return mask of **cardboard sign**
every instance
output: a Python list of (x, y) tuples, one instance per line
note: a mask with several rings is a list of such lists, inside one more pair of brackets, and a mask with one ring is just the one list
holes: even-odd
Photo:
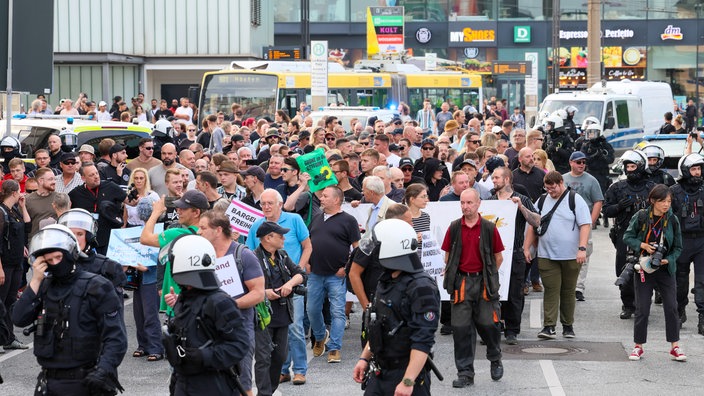
[(231, 203), (226, 212), (225, 213), (230, 220), (231, 228), (235, 231), (246, 237), (251, 229), (253, 223), (259, 219), (264, 217), (263, 213), (259, 210), (243, 203), (237, 199), (232, 199)]
[(232, 297), (237, 297), (243, 294), (244, 292), (239, 272), (233, 255), (231, 254), (215, 259), (215, 272), (220, 283), (220, 288)]
[(311, 177), (310, 181), (308, 182), (310, 191), (315, 192), (324, 189), (324, 188), (339, 183), (327, 160), (323, 149), (319, 148), (307, 154), (297, 157), (296, 160), (300, 168), (300, 173), (308, 173)]

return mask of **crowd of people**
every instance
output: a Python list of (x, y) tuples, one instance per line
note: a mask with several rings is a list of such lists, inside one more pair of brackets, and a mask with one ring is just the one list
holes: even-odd
[[(120, 387), (116, 371), (128, 348), (122, 301), (125, 287), (134, 291), (138, 348), (131, 355), (154, 363), (166, 358), (173, 367), (171, 394), (226, 393), (237, 387), (250, 395), (255, 384), (259, 395), (271, 395), (281, 383), (305, 384), (308, 366), (305, 348), (309, 337), (315, 358), (327, 353), (327, 363), (342, 362), (343, 334), (351, 325), (347, 290), (355, 294), (365, 314), (375, 312), (363, 325), (362, 351), (353, 376), (375, 393), (429, 394), (434, 334), (453, 335), (457, 376), (452, 385), (459, 388), (473, 385), (476, 334), (486, 343), (493, 381), (503, 377), (501, 341), (514, 346), (520, 337), (525, 294), (544, 291), (543, 327), (537, 338), (554, 339), (559, 318), (564, 338), (576, 337), (574, 318), (577, 301), (584, 301), (592, 229), (613, 219), (612, 237), (623, 304), (621, 319), (635, 317), (633, 361), (641, 358), (646, 337), (651, 295), (655, 289), (664, 306), (672, 359), (687, 360), (677, 341), (688, 301), (690, 263), (695, 262), (695, 301), (699, 315), (699, 333), (704, 335), (704, 270), (700, 269), (702, 244), (686, 240), (704, 238), (701, 190), (703, 157), (693, 153), (682, 158), (678, 183), (660, 169), (665, 154), (655, 145), (622, 156), (626, 179), (611, 184), (608, 167), (615, 154), (596, 123), (575, 126), (573, 108), (546, 117), (542, 127), (527, 131), (519, 108), (510, 116), (499, 99), (488, 102), (485, 115), (470, 106), (451, 113), (447, 102), (436, 115), (429, 100), (414, 120), (406, 114), (387, 121), (371, 117), (365, 126), (357, 119), (344, 126), (333, 115), (314, 123), (304, 102), (293, 119), (280, 110), (274, 119), (244, 118), (241, 106), (233, 103), (230, 114), (206, 114), (198, 126), (197, 112), (184, 97), (176, 110), (163, 100), (152, 115), (154, 134), (139, 141), (139, 156), (127, 162), (125, 146), (108, 138), (98, 144), (66, 151), (57, 135), (49, 137), (47, 147), (33, 153), (37, 166), (30, 169), (22, 159), (16, 138), (0, 140), (5, 175), (0, 192), (0, 226), (7, 243), (3, 243), (0, 294), (5, 310), (3, 327), (35, 325), (35, 354), (42, 368), (38, 384), (51, 392), (82, 394), (99, 388), (106, 392)], [(443, 287), (452, 298), (441, 303), (437, 287), (420, 265), (421, 233), (431, 230), (427, 203), (457, 201), (463, 215), (451, 223), (441, 244), (446, 264)], [(494, 223), (480, 217), (481, 200), (508, 200), (518, 207), (507, 301), (499, 301), (498, 269), (503, 261), (504, 244)], [(158, 263), (126, 263), (107, 256), (111, 229), (142, 227), (140, 243), (160, 249)], [(318, 191), (310, 191), (310, 178), (295, 158), (321, 148), (339, 183)], [(261, 211), (265, 217), (254, 222), (247, 237), (232, 231), (226, 212), (233, 198)], [(224, 296), (213, 268), (217, 260), (231, 256), (243, 287), (240, 295)], [(371, 204), (363, 225), (341, 207)], [(28, 348), (10, 333), (3, 343), (5, 350)], [(117, 96), (114, 115), (134, 115)], [(71, 323), (82, 318), (95, 318), (88, 327)], [(77, 107), (93, 112), (82, 94)], [(168, 320), (166, 335), (162, 343), (162, 312)], [(103, 101), (95, 114), (107, 112)], [(73, 105), (64, 100), (62, 114)]]

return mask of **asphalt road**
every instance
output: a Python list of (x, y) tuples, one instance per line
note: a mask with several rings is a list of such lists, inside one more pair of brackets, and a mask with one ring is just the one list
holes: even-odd
[[(614, 250), (604, 229), (600, 228), (593, 233), (595, 250), (591, 258), (585, 301), (577, 303), (575, 329), (577, 337), (570, 340), (563, 339), (558, 325), (558, 340), (538, 341), (537, 334), (541, 327), (542, 293), (532, 293), (527, 296), (519, 345), (512, 347), (503, 345), (505, 375), (499, 382), (490, 380), (488, 361), (483, 358), (485, 352), (482, 346), (477, 347), (475, 386), (469, 389), (457, 390), (450, 385), (455, 376), (452, 336), (436, 336), (435, 361), (446, 378), (442, 383), (433, 377), (432, 392), (438, 395), (464, 395), (468, 394), (495, 395), (593, 395), (626, 394), (661, 395), (665, 394), (694, 395), (703, 393), (701, 374), (704, 370), (704, 338), (696, 333), (696, 312), (692, 303), (688, 307), (689, 320), (681, 330), (681, 344), (689, 359), (684, 363), (670, 361), (668, 352), (671, 346), (665, 340), (664, 316), (659, 306), (652, 306), (648, 339), (643, 359), (638, 362), (628, 361), (628, 354), (632, 348), (633, 320), (619, 320), (620, 304), (618, 290), (614, 285)], [(359, 325), (361, 317), (358, 308), (352, 317), (352, 328), (345, 333), (341, 364), (328, 364), (325, 357), (314, 358), (309, 354), (308, 383), (301, 386), (282, 384), (277, 393), (285, 395), (361, 395), (360, 387), (352, 381), (351, 374), (359, 353)], [(164, 361), (152, 363), (130, 357), (136, 345), (131, 303), (128, 299), (126, 309), (127, 327), (130, 338), (128, 352), (119, 370), (126, 395), (168, 395), (169, 365)], [(0, 371), (6, 382), (0, 386), (0, 395), (31, 395), (39, 369), (31, 350), (15, 351), (0, 355)], [(20, 334), (20, 340), (32, 342)]]

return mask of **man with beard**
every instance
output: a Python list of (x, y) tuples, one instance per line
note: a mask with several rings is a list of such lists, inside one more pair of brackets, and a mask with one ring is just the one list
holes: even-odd
[(149, 138), (142, 138), (139, 143), (139, 156), (131, 160), (127, 165), (127, 169), (131, 171), (137, 168), (143, 168), (149, 170), (154, 167), (163, 164), (159, 159), (154, 158), (154, 144), (153, 139)]
[[(175, 145), (171, 143), (168, 143), (163, 145), (161, 150), (162, 164), (154, 167), (149, 170), (149, 181), (150, 179), (152, 189), (161, 196), (166, 194), (167, 190), (165, 180), (166, 171), (173, 168), (186, 169), (184, 166), (175, 161), (176, 155), (176, 149)], [(195, 180), (192, 171), (189, 175), (189, 180)]]
[(50, 168), (41, 168), (37, 170), (36, 177), (38, 188), (34, 193), (27, 195), (26, 200), (26, 207), (32, 221), (32, 227), (29, 235), (30, 239), (39, 229), (39, 224), (41, 220), (54, 216), (55, 212), (52, 206), (52, 203), (57, 193), (55, 192), (56, 180)]

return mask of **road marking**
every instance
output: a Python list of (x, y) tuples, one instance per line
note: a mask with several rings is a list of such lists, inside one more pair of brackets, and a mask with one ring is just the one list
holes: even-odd
[[(30, 351), (33, 349), (33, 342), (26, 344), (29, 348), (28, 349), (20, 350), (14, 350), (11, 352), (6, 352), (4, 355), (0, 356), (0, 363), (1, 363), (25, 352)], [(125, 307), (132, 304), (134, 300), (133, 296), (127, 301), (126, 301), (124, 305)]]
[(552, 360), (540, 360), (540, 366), (543, 372), (544, 377), (549, 388), (550, 394), (553, 396), (565, 396), (564, 388), (563, 389), (557, 374), (554, 368)]
[(530, 302), (530, 328), (541, 328), (542, 326), (541, 313), (542, 315), (542, 305), (543, 299), (531, 299)]

